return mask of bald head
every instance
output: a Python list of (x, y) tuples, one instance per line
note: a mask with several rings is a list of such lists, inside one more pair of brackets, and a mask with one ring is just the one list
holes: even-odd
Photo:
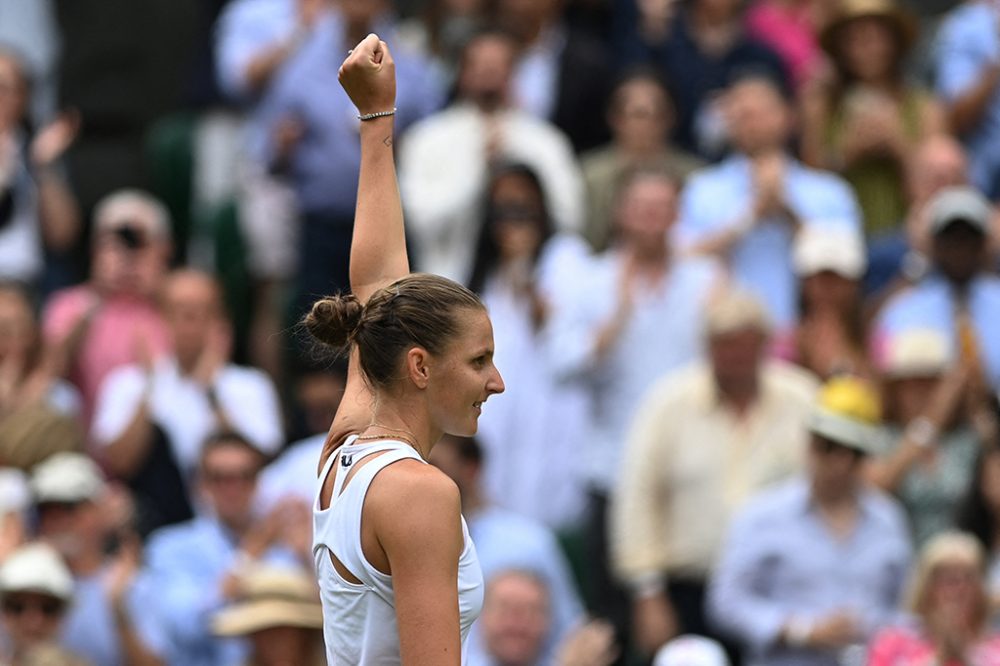
[(914, 204), (921, 205), (931, 199), (936, 193), (945, 188), (968, 183), (968, 162), (965, 150), (956, 138), (946, 134), (938, 134), (928, 138), (922, 142), (914, 153), (910, 164), (909, 181), (910, 194)]

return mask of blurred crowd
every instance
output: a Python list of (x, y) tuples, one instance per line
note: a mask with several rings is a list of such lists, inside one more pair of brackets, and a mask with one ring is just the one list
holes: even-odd
[(316, 356), (296, 323), (314, 298), (345, 290), (359, 165), (358, 119), (336, 76), (347, 50), (372, 31), (390, 44), (398, 77), (395, 146), (412, 266), (460, 281), (480, 294), (490, 311), (506, 392), (488, 401), (475, 439), (445, 437), (430, 459), (455, 481), (486, 578), (485, 608), (469, 639), (469, 663), (479, 666), (855, 666), (1000, 665), (1000, 1), (973, 0), (0, 0), (0, 665), (307, 666), (323, 663), (320, 608), (312, 572), (311, 513), (320, 450), (345, 384), (345, 362)]

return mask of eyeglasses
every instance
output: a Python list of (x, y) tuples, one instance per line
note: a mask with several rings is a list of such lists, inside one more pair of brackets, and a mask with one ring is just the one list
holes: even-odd
[(230, 483), (247, 484), (253, 483), (256, 479), (258, 475), (258, 469), (253, 469), (231, 470), (214, 470), (208, 469), (204, 470), (203, 475), (206, 482), (214, 485), (218, 485)]
[(47, 618), (56, 618), (62, 615), (65, 608), (65, 604), (58, 600), (53, 598), (29, 599), (19, 598), (5, 598), (0, 606), (4, 614), (15, 616), (20, 616), (30, 611), (38, 612)]
[(37, 504), (38, 512), (49, 511), (53, 511), (66, 513), (75, 511), (85, 503), (82, 501), (42, 501)]

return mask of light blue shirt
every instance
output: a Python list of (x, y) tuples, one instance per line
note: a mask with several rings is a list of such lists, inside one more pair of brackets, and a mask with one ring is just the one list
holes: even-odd
[[(94, 575), (75, 579), (73, 600), (63, 624), (61, 645), (96, 665), (105, 666), (122, 666), (126, 663), (112, 606), (108, 597), (104, 580), (109, 573), (106, 566)], [(166, 650), (166, 637), (155, 615), (149, 611), (153, 592), (148, 585), (148, 581), (140, 576), (135, 581), (128, 593), (127, 604), (132, 628), (148, 650), (157, 655), (163, 655)]]
[[(734, 281), (757, 295), (766, 305), (778, 328), (788, 327), (797, 320), (797, 282), (791, 263), (792, 229), (785, 220), (767, 220), (758, 224), (735, 245), (728, 259)], [(681, 198), (680, 221), (675, 231), (680, 247), (688, 247), (722, 232), (740, 222), (752, 208), (754, 191), (750, 160), (742, 156), (734, 156), (717, 165), (698, 171), (690, 178)], [(790, 158), (784, 184), (787, 204), (804, 224), (839, 228), (861, 233), (861, 214), (851, 189), (844, 181), (832, 173), (810, 169)]]
[[(156, 591), (156, 597), (150, 600), (149, 610), (159, 617), (169, 647), (163, 661), (169, 666), (239, 666), (248, 655), (248, 645), (239, 639), (218, 639), (211, 634), (211, 616), (225, 604), (220, 591), (223, 577), (235, 566), (238, 547), (237, 539), (225, 530), (215, 518), (200, 517), (185, 523), (164, 528), (151, 535), (146, 550), (148, 584)], [(265, 560), (292, 565), (298, 562), (291, 552), (272, 548), (266, 555)]]
[[(966, 2), (949, 13), (940, 28), (934, 51), (937, 93), (950, 104), (979, 83), (987, 67), (1000, 62), (1000, 35), (998, 31), (999, 13), (987, 2)], [(976, 185), (992, 198), (1000, 194), (1000, 152), (996, 149), (1000, 141), (1000, 87), (994, 91), (981, 120), (975, 128), (963, 137), (969, 153), (971, 179)]]
[(610, 493), (622, 462), (626, 435), (633, 415), (648, 389), (665, 374), (701, 358), (703, 354), (702, 325), (705, 305), (712, 290), (721, 280), (721, 270), (716, 262), (705, 259), (674, 259), (660, 282), (654, 285), (641, 284), (636, 290), (632, 311), (615, 343), (602, 359), (596, 358), (595, 347), (599, 332), (614, 316), (618, 302), (623, 261), (620, 252), (612, 250), (596, 258), (566, 294), (548, 333), (547, 352), (557, 377), (565, 381), (581, 382), (586, 395), (591, 422), (588, 435), (583, 442), (580, 474), (596, 489)]
[(748, 648), (748, 666), (839, 666), (837, 653), (796, 649), (777, 644), (781, 629), (790, 619), (809, 623), (835, 612), (853, 613), (868, 636), (895, 618), (912, 552), (905, 517), (897, 503), (881, 492), (865, 489), (858, 494), (860, 513), (851, 535), (839, 540), (814, 508), (807, 479), (797, 478), (774, 487), (756, 496), (733, 518), (720, 562), (710, 584), (708, 610), (711, 620), (724, 630), (738, 637)]
[[(885, 340), (889, 345), (896, 335), (909, 330), (920, 329), (931, 329), (937, 331), (948, 340), (954, 351), (954, 358), (958, 355), (955, 296), (948, 281), (938, 274), (932, 274), (918, 284), (900, 293), (887, 303), (876, 322), (876, 340)], [(977, 339), (979, 354), (984, 364), (987, 378), (995, 389), (1000, 389), (1000, 347), (997, 343), (1000, 338), (1000, 277), (984, 274), (975, 278), (969, 287), (968, 306)]]
[[(338, 81), (338, 70), (352, 45), (346, 42), (343, 20), (337, 12), (328, 12), (317, 22), (307, 40), (276, 75), (261, 107), (260, 121), (266, 129), (267, 141), (272, 141), (273, 127), (281, 118), (292, 117), (304, 125), (305, 133), (291, 157), (289, 177), (298, 195), (301, 208), (306, 212), (328, 212), (346, 218), (353, 218), (357, 189), (357, 176), (360, 164), (359, 125), (357, 111)], [(397, 79), (396, 118), (396, 133), (438, 108), (442, 99), (429, 65), (417, 55), (409, 52), (395, 40), (391, 25), (381, 24), (375, 28), (381, 37), (392, 44)], [(273, 157), (274, 148), (272, 144), (264, 153)]]
[[(528, 571), (538, 575), (547, 585), (550, 599), (551, 625), (546, 642), (546, 654), (552, 659), (559, 644), (583, 618), (583, 608), (566, 559), (553, 533), (542, 524), (505, 509), (491, 506), (466, 516), (469, 532), (475, 545), (488, 591), (490, 578), (495, 574), (510, 570)], [(490, 663), (483, 649), (478, 630), (478, 625), (474, 625), (468, 642), (470, 666)]]
[(298, 23), (298, 14), (296, 3), (291, 0), (237, 0), (227, 5), (217, 21), (215, 40), (215, 59), (218, 81), (222, 90), (234, 100), (245, 101), (252, 97), (246, 75), (248, 66), (255, 56), (264, 50), (277, 45), (291, 37)]

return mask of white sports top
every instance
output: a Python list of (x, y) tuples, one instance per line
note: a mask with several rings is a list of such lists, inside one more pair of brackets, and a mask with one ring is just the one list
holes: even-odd
[[(364, 501), (371, 482), (382, 469), (400, 460), (410, 458), (424, 462), (410, 445), (400, 441), (388, 440), (360, 443), (353, 436), (334, 454), (330, 455), (319, 478), (319, 486), (313, 508), (313, 549), (322, 601), (327, 659), (330, 666), (387, 666), (400, 664), (400, 649), (391, 576), (378, 571), (363, 555), (361, 540), (361, 520)], [(458, 582), (462, 662), (466, 662), (466, 637), (482, 606), (484, 583), (478, 559), (463, 516), (462, 521), (464, 547), (459, 560)], [(324, 483), (335, 463), (336, 469), (330, 507), (321, 509), (320, 496)], [(330, 556), (331, 552), (362, 584), (348, 582), (336, 570)], [(354, 462), (383, 451), (387, 452), (364, 464), (344, 488), (344, 482)]]

